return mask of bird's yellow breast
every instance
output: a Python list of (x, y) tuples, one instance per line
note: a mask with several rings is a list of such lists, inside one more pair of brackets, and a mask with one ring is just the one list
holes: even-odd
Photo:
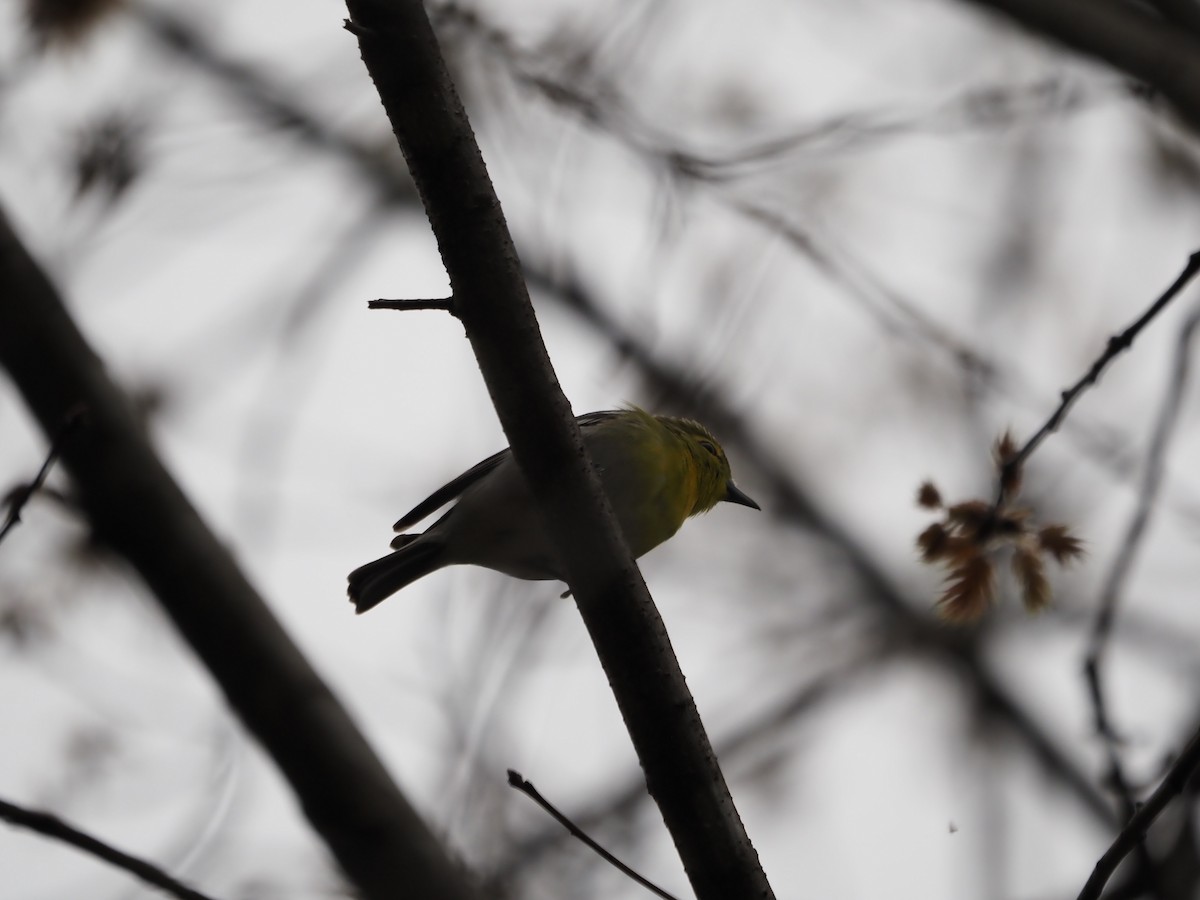
[(674, 535), (695, 507), (698, 487), (698, 474), (691, 455), (677, 437), (650, 416), (631, 411), (629, 415), (588, 429), (584, 435), (590, 453), (598, 468), (602, 484), (633, 554), (639, 557)]

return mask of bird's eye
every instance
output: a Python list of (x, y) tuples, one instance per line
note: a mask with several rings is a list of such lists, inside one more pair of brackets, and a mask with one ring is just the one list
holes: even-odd
[(701, 440), (699, 443), (703, 448), (715, 457), (719, 456), (718, 452), (715, 446), (712, 442), (705, 440)]

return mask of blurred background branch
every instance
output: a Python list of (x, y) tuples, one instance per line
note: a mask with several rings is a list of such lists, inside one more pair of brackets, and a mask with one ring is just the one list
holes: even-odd
[(1167, 14), (1167, 22), (1143, 11), (1138, 3), (1092, 3), (1080, 0), (966, 0), (970, 3), (999, 11), (1036, 34), (1094, 58), (1128, 74), (1154, 92), (1161, 93), (1194, 128), (1200, 123), (1200, 47), (1194, 31), (1197, 15), (1195, 5), (1183, 0), (1152, 4)]
[[(581, 409), (634, 402), (719, 423), (739, 480), (771, 513), (737, 527), (708, 516), (643, 563), (764, 864), (787, 893), (999, 900), (1076, 895), (1124, 818), (1082, 669), (1106, 576), (1136, 511), (1185, 308), (1169, 308), (1030, 462), (1022, 498), (1039, 520), (1067, 522), (1086, 539), (1091, 562), (1053, 581), (1054, 607), (1025, 619), (1001, 582), (999, 607), (973, 630), (947, 630), (930, 615), (940, 585), (915, 561), (913, 487), (930, 476), (952, 496), (983, 496), (994, 484), (987, 449), (1004, 428), (1031, 434), (1069, 384), (1196, 242), (1200, 155), (1188, 114), (1194, 3), (1010, 4), (888, 2), (531, 4), (492, 1), (429, 8), (508, 217), (561, 382)], [(622, 857), (678, 895), (688, 890), (626, 746), (613, 703), (560, 590), (460, 572), (433, 577), (367, 626), (345, 613), (342, 579), (413, 499), (504, 444), (466, 348), (453, 319), (367, 312), (368, 297), (447, 297), (446, 275), (353, 43), (318, 0), (114, 5), (71, 38), (29, 40), (16, 3), (0, 28), (0, 177), (12, 215), (133, 402), (134, 413), (303, 649), (329, 678), (444, 843), (500, 897), (634, 897), (510, 795), (502, 773), (520, 768)], [(1, 778), (23, 799), (91, 826), (222, 896), (340, 897), (345, 886), (254, 745), (231, 760), (229, 713), (131, 576), (95, 540), (56, 465), (0, 553), (0, 697), (10, 726)], [(1103, 655), (1105, 697), (1130, 798), (1146, 799), (1200, 723), (1200, 625), (1192, 600), (1200, 526), (1197, 413), (1185, 400), (1161, 463), (1161, 483)], [(1191, 896), (1200, 882), (1193, 779), (1148, 830), (1145, 860), (1120, 866), (1108, 897)], [(15, 836), (0, 847), (0, 865), (32, 893), (57, 897), (105, 875)], [(0, 391), (0, 468), (15, 484), (47, 445), (11, 390)]]
[(54, 438), (80, 407), (87, 410), (86, 421), (75, 440), (61, 444), (61, 455), (79, 493), (81, 506), (99, 540), (136, 569), (221, 687), (231, 707), (266, 748), (289, 781), (314, 828), (320, 833), (348, 876), (371, 898), (391, 896), (397, 883), (415, 884), (430, 897), (467, 898), (475, 895), (394, 784), (348, 715), (293, 643), (160, 462), (123, 396), (70, 318), (55, 289), (0, 213), (0, 361), (49, 437)]

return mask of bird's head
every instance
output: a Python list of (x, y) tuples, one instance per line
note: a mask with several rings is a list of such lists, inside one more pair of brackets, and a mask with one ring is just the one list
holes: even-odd
[(690, 514), (694, 515), (709, 510), (719, 502), (726, 501), (750, 507), (757, 510), (762, 508), (733, 483), (730, 465), (721, 445), (705, 427), (694, 421), (686, 419), (661, 417), (666, 425), (681, 438), (689, 450), (696, 473), (696, 500)]

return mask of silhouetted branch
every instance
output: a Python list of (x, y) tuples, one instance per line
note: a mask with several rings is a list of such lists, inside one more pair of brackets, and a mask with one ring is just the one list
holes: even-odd
[(468, 120), (447, 71), (424, 6), (417, 0), (347, 0), (352, 19), (359, 27), (359, 46), (424, 203), (449, 279), (456, 307), (515, 458), (544, 517), (568, 576), (567, 580), (611, 686), (646, 775), (648, 788), (659, 806), (698, 898), (773, 897), (773, 893), (744, 829), (661, 621), (586, 455), (571, 409), (557, 382), (522, 277), (519, 261)]
[(368, 309), (387, 309), (403, 311), (412, 310), (445, 310), (452, 315), (456, 315), (453, 297), (441, 299), (379, 299), (368, 301)]
[(32, 497), (43, 485), (54, 463), (62, 451), (64, 445), (71, 437), (85, 416), (85, 412), (81, 407), (69, 412), (54, 436), (44, 462), (32, 481), (15, 489), (9, 495), (9, 512), (4, 523), (0, 528), (0, 543), (20, 521), (20, 517), (24, 507)]
[(52, 814), (27, 809), (0, 799), (0, 817), (13, 825), (26, 828), (75, 847), (123, 870), (181, 900), (213, 900), (210, 896), (186, 886), (156, 866), (143, 860), (120, 851), (100, 840), (73, 827)]
[(916, 642), (940, 660), (960, 669), (983, 705), (1022, 738), (1028, 750), (1050, 772), (1054, 773), (1103, 824), (1114, 824), (1106, 798), (1095, 790), (1091, 780), (1028, 714), (978, 656), (974, 644), (924, 619), (895, 585), (863, 544), (837, 519), (822, 508), (787, 464), (751, 429), (748, 422), (718, 385), (711, 382), (701, 383), (653, 352), (642, 336), (624, 327), (598, 303), (579, 281), (540, 274), (529, 276), (533, 285), (544, 286), (561, 302), (598, 328), (622, 356), (632, 362), (667, 404), (674, 404), (711, 425), (727, 448), (736, 448), (740, 461), (776, 499), (771, 511), (793, 526), (806, 529), (834, 550), (860, 584), (862, 598), (884, 614), (897, 635)]
[[(718, 737), (716, 744), (718, 758), (735, 765), (762, 745), (764, 738), (796, 726), (857, 685), (866, 674), (893, 659), (898, 648), (888, 635), (877, 641), (871, 640), (852, 654), (844, 654), (827, 670), (808, 683), (797, 687), (776, 704), (730, 732)], [(630, 774), (608, 792), (604, 799), (576, 816), (575, 821), (583, 830), (630, 821), (645, 802), (644, 779), (639, 775)], [(488, 876), (488, 884), (507, 885), (526, 867), (557, 847), (565, 838), (559, 829), (548, 829), (520, 839)]]
[(509, 769), (507, 775), (509, 785), (529, 797), (571, 834), (628, 877), (665, 900), (677, 900), (674, 896), (660, 888), (624, 863), (600, 845), (566, 816), (544, 798), (536, 788), (515, 770)]
[(1200, 308), (1190, 315), (1179, 332), (1170, 383), (1157, 418), (1146, 460), (1136, 506), (1110, 571), (1106, 579), (1091, 633), (1088, 652), (1089, 661), (1100, 659), (1111, 635), (1117, 606), (1132, 564), (1144, 538), (1151, 514), (1157, 500), (1164, 473), (1166, 449), (1177, 423), (1191, 366), (1191, 341), (1200, 322)]
[(86, 407), (87, 423), (62, 447), (61, 458), (73, 481), (95, 536), (131, 563), (220, 686), (234, 711), (270, 754), (294, 790), (307, 817), (347, 875), (369, 900), (392, 900), (399, 884), (424, 897), (463, 900), (477, 896), (458, 868), (405, 799), (340, 703), (289, 638), (217, 537), (208, 528), (154, 452), (127, 396), (110, 380), (106, 369), (74, 324), (55, 288), (0, 214), (0, 359), (45, 433), (54, 434), (71, 410)]
[[(581, 283), (564, 278), (526, 253), (523, 257), (526, 278), (598, 328), (622, 355), (634, 361), (647, 379), (672, 403), (686, 404), (701, 418), (718, 426), (772, 490), (782, 491), (776, 512), (801, 527), (810, 528), (844, 555), (851, 569), (863, 569), (864, 596), (899, 616), (905, 633), (915, 633), (941, 656), (948, 644), (943, 630), (930, 628), (887, 579), (863, 547), (845, 529), (822, 514), (808, 514), (817, 508), (802, 486), (758, 438), (741, 427), (741, 419), (720, 391), (695, 382), (651, 350), (644, 338), (621, 325), (613, 315), (596, 302)], [(967, 650), (952, 649), (948, 656), (964, 666), (965, 675), (987, 705), (1017, 733), (1046, 770), (1056, 775), (1093, 815), (1106, 824), (1113, 822), (1106, 799), (1096, 791), (1091, 780), (1010, 695), (978, 659), (967, 659)], [(169, 34), (179, 33), (180, 40), (166, 39), (164, 43), (224, 86), (231, 96), (257, 109), (257, 92), (247, 90), (235, 74), (249, 64), (227, 61), (190, 24), (171, 13)], [(380, 163), (385, 158), (351, 139), (320, 139), (309, 141), (311, 147), (348, 161), (355, 172), (387, 195), (417, 199), (411, 180), (401, 166)], [(305, 107), (300, 98), (278, 83), (268, 83), (260, 72), (258, 81), (287, 109), (289, 117), (304, 124), (295, 134), (304, 140), (324, 124)], [(980, 364), (991, 367), (975, 350), (956, 343), (944, 349), (973, 369)], [(936, 342), (941, 334), (930, 334)]]
[(1151, 305), (1141, 316), (1122, 332), (1110, 338), (1103, 353), (1097, 358), (1086, 374), (1062, 395), (1060, 405), (1043, 425), (1020, 449), (1017, 453), (1005, 462), (999, 479), (1001, 486), (997, 505), (1003, 498), (1004, 488), (1046, 437), (1056, 431), (1082, 393), (1096, 384), (1102, 372), (1115, 357), (1130, 347), (1138, 335), (1200, 271), (1200, 251), (1191, 254), (1185, 266), (1175, 280)]
[[(1117, 607), (1134, 560), (1142, 544), (1163, 478), (1166, 449), (1177, 422), (1190, 369), (1191, 341), (1200, 320), (1200, 309), (1189, 316), (1178, 336), (1171, 380), (1155, 425), (1150, 448), (1147, 455), (1136, 507), (1105, 582), (1091, 632), (1084, 670), (1093, 710), (1094, 729), (1104, 745), (1108, 762), (1108, 780), (1120, 798), (1124, 820), (1131, 821), (1137, 812), (1133, 791), (1125, 774), (1119, 749), (1120, 739), (1108, 711), (1101, 670), (1114, 625)], [(1138, 850), (1143, 872), (1153, 880), (1155, 865), (1143, 842), (1139, 841)]]
[(1192, 737), (1179, 758), (1172, 766), (1159, 786), (1139, 808), (1097, 863), (1079, 895), (1077, 900), (1098, 900), (1107, 882), (1127, 855), (1143, 842), (1148, 829), (1165, 809), (1172, 799), (1182, 794), (1188, 782), (1200, 767), (1200, 730)]

